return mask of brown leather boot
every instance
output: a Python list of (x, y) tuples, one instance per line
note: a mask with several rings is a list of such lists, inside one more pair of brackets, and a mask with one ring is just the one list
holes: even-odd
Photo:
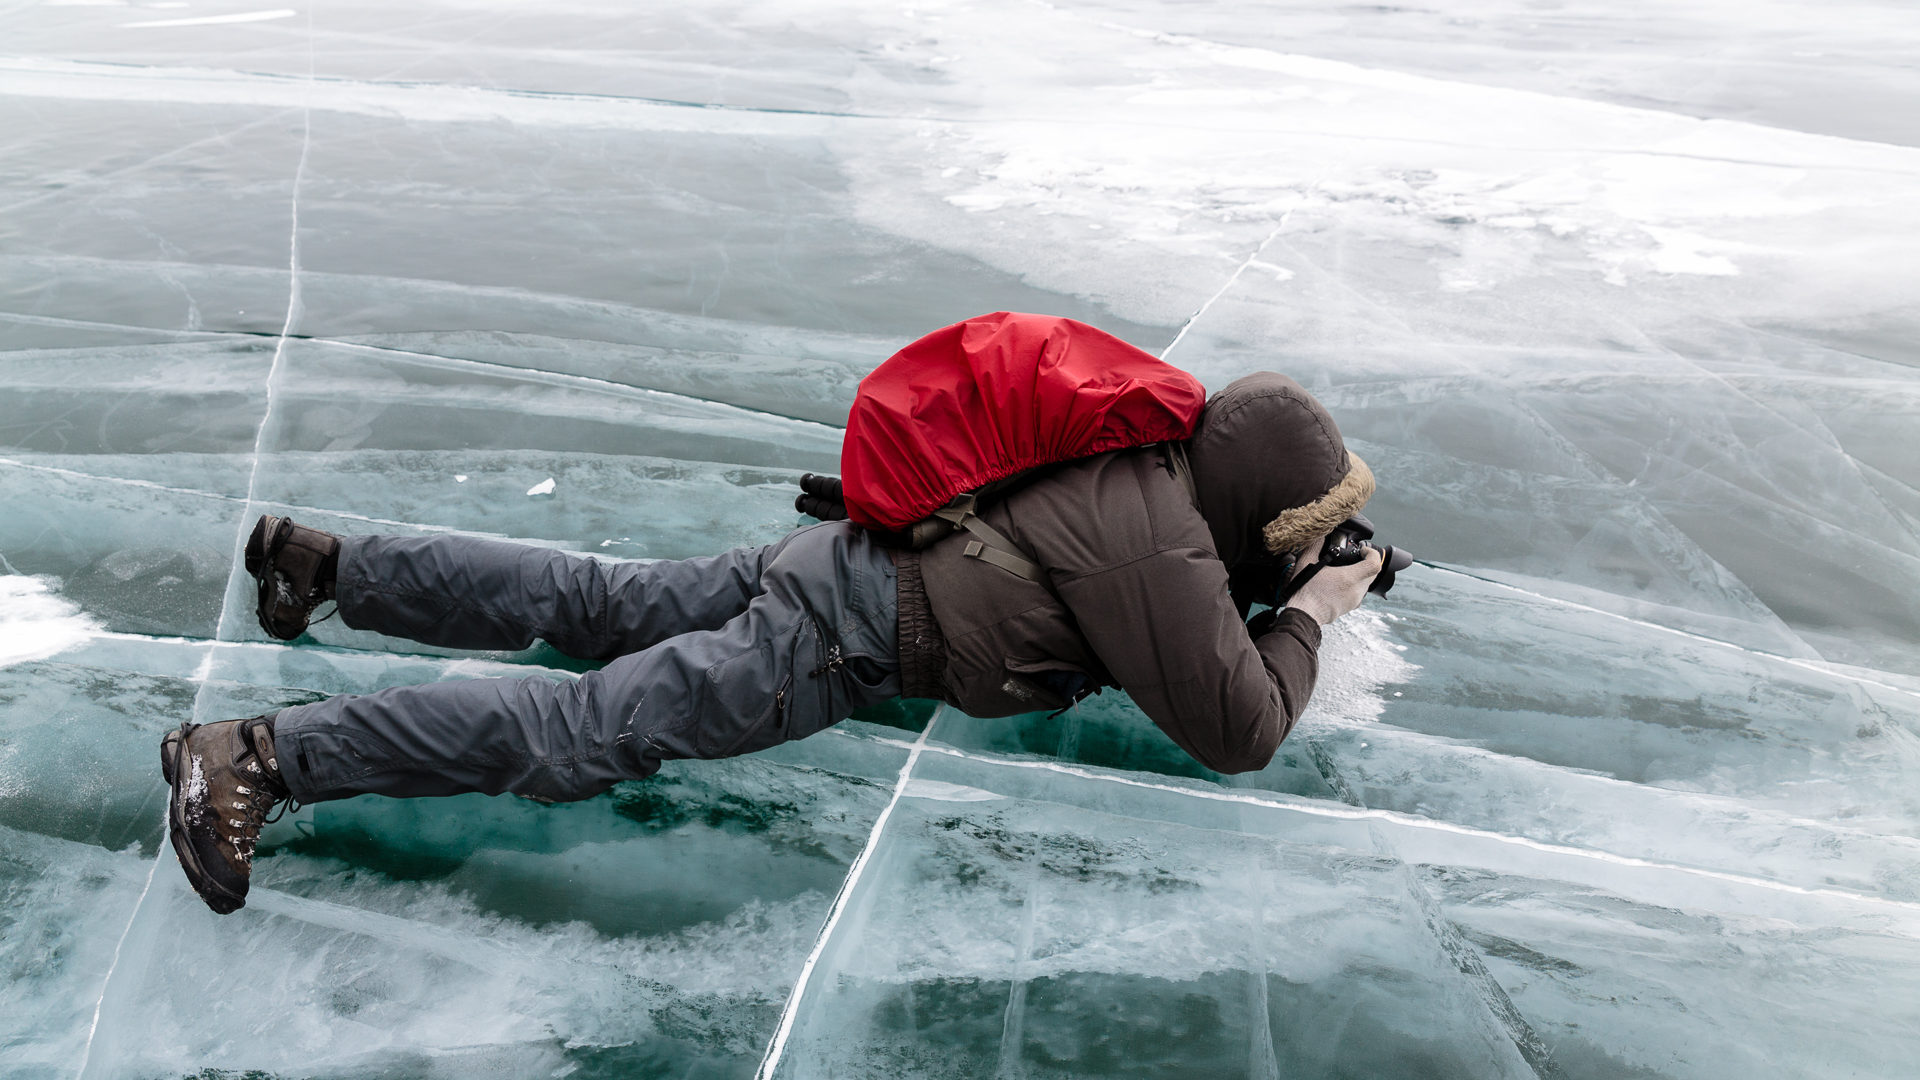
[(284, 640), (295, 640), (307, 629), (312, 611), (332, 596), (340, 540), (332, 534), (296, 525), (291, 520), (264, 514), (257, 522), (244, 549), (245, 570), (258, 582), (257, 615), (261, 626), (269, 635)]
[(275, 806), (291, 799), (278, 769), (272, 741), (271, 716), (201, 725), (188, 722), (163, 738), (161, 750), (162, 773), (171, 788), (169, 835), (190, 884), (215, 913), (226, 914), (243, 907), (249, 886), (251, 862), (261, 829)]

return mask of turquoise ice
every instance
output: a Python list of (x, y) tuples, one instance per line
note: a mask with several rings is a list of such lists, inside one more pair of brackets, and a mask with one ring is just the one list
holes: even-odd
[[(1597, 1078), (1909, 1077), (1920, 1054), (1920, 87), (1920, 22), (1901, 0), (1660, 5), (1475, 0), (1425, 7), (1108, 0), (682, 5), (331, 2), (309, 7), (52, 0), (0, 7), (0, 1066), (4, 1077), (1320, 1077)], [(774, 538), (795, 524), (793, 479), (834, 468), (844, 412), (864, 371), (927, 329), (1000, 308), (1083, 318), (1220, 384), (1261, 367), (1293, 373), (1325, 400), (1383, 485), (1370, 513), (1386, 538), (1434, 561), (1330, 632), (1315, 706), (1266, 772), (1228, 779), (1200, 770), (1114, 692), (1061, 716), (982, 721), (908, 702), (763, 756), (684, 764), (581, 805), (475, 798), (325, 803), (276, 827), (246, 910), (217, 919), (189, 891), (165, 843), (156, 744), (165, 729), (405, 682), (578, 669), (557, 654), (455, 655), (323, 624), (293, 647), (260, 634), (237, 552), (260, 512), (344, 532), (459, 530), (619, 558), (675, 558)]]

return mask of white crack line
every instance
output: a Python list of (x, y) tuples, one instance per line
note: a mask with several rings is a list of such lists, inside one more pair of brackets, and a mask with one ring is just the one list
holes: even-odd
[[(250, 494), (243, 498), (217, 492), (178, 487), (141, 479), (89, 473), (84, 471), (20, 461), (0, 456), (0, 467), (8, 467), (60, 476), (72, 479), (134, 487), (175, 495), (219, 501), (249, 507), (254, 505), (251, 494), (252, 478), (250, 478)], [(456, 527), (379, 518), (337, 509), (278, 503), (291, 509), (372, 524), (451, 533), (463, 531)], [(468, 533), (468, 535), (499, 536), (491, 533)]]
[(930, 719), (918, 737), (910, 745), (891, 740), (878, 740), (908, 747), (908, 755), (900, 770), (893, 793), (887, 805), (876, 819), (867, 842), (852, 864), (817, 938), (785, 1003), (780, 1023), (755, 1074), (755, 1080), (772, 1080), (784, 1053), (803, 998), (817, 964), (849, 903), (894, 810), (902, 798), (910, 781), (912, 771), (935, 725), (947, 709), (944, 705)]
[[(247, 508), (253, 505), (259, 470), (261, 451), (273, 410), (273, 389), (299, 303), (299, 269), (298, 246), (299, 224), (298, 200), (311, 146), (311, 109), (303, 110), (303, 139), (291, 193), (288, 307), (267, 379), (267, 400), (257, 435), (248, 487)], [(82, 1080), (89, 1075), (93, 1050), (106, 997), (110, 993), (124, 947), (145, 904), (162, 861), (170, 855), (170, 843), (160, 845), (147, 880), (115, 947), (115, 953), (103, 980), (77, 1074)], [(219, 636), (230, 615), (227, 599), (233, 593), (229, 587), (216, 628), (216, 642), (209, 642), (205, 659), (194, 677), (198, 684), (193, 709), (194, 722), (201, 722), (202, 708)], [(313, 64), (313, 31), (310, 11), (308, 21), (309, 79), (311, 83)], [(243, 512), (235, 546), (236, 551), (244, 541), (250, 514)]]
[(1276, 225), (1254, 250), (1236, 269), (1216, 293), (1207, 299), (1183, 325), (1177, 335), (1158, 355), (1163, 361), (1185, 337), (1193, 325), (1220, 299), (1229, 291), (1247, 269), (1257, 262), (1268, 246), (1281, 234), (1292, 214), (1314, 192), (1325, 177), (1323, 172), (1301, 195), (1302, 202), (1285, 210)]
[(1881, 681), (1831, 662), (1813, 661), (1765, 651), (1578, 602), (1533, 591), (1495, 579), (1424, 561), (1422, 566), (1444, 573), (1483, 583), (1545, 603), (1603, 616), (1643, 628), (1662, 632), (1758, 658), (1780, 663), (1836, 679), (1849, 681), (1920, 699), (1920, 690)]
[(1334, 820), (1382, 823), (1509, 845), (1544, 854), (1571, 857), (1625, 867), (1683, 874), (1753, 889), (1881, 907), (1909, 915), (1920, 915), (1920, 902), (1875, 896), (1843, 889), (1801, 886), (1764, 878), (1548, 842), (1389, 810), (1347, 806), (1278, 793), (1256, 794), (1246, 791), (1202, 789), (1142, 780), (1055, 761), (1009, 758), (925, 743), (925, 733), (912, 744), (896, 739), (847, 733), (849, 737), (912, 750), (915, 756), (924, 752), (1001, 767), (1045, 771), (1208, 801), (1254, 806)]

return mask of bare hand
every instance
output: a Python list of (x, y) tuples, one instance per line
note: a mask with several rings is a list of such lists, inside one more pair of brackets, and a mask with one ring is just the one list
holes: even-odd
[[(1383, 554), (1377, 549), (1369, 548), (1361, 561), (1350, 565), (1322, 567), (1289, 601), (1287, 607), (1303, 610), (1322, 625), (1328, 624), (1359, 606), (1383, 565)], [(1318, 550), (1309, 553), (1317, 558)], [(1308, 562), (1307, 556), (1302, 558), (1303, 564)]]

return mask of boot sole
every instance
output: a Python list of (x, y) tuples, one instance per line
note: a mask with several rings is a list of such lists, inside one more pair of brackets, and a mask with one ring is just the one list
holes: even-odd
[(257, 620), (262, 629), (270, 636), (281, 641), (295, 641), (305, 633), (309, 625), (309, 621), (304, 611), (299, 612), (296, 622), (287, 621), (284, 615), (279, 619), (269, 612), (283, 612), (283, 607), (270, 599), (263, 599), (258, 602), (256, 609)]
[(284, 641), (296, 641), (307, 629), (309, 624), (308, 611), (300, 610), (291, 617), (272, 598), (276, 589), (272, 582), (263, 580), (263, 574), (274, 574), (273, 570), (265, 564), (268, 539), (279, 527), (283, 519), (270, 515), (262, 515), (256, 522), (243, 551), (243, 566), (260, 587), (256, 607), (256, 618), (263, 631), (273, 638)]
[(244, 548), (243, 561), (246, 570), (250, 576), (258, 577), (264, 561), (266, 538), (272, 527), (269, 523), (277, 524), (278, 519), (270, 515), (262, 515), (257, 521)]
[(163, 776), (170, 788), (168, 819), (170, 840), (189, 882), (204, 902), (217, 914), (228, 914), (244, 906), (244, 898), (233, 895), (213, 883), (208, 877), (189, 840), (184, 823), (184, 809), (185, 795), (176, 779), (180, 763), (186, 752), (186, 737), (197, 725), (184, 721), (180, 729), (163, 737), (161, 749), (161, 763)]

